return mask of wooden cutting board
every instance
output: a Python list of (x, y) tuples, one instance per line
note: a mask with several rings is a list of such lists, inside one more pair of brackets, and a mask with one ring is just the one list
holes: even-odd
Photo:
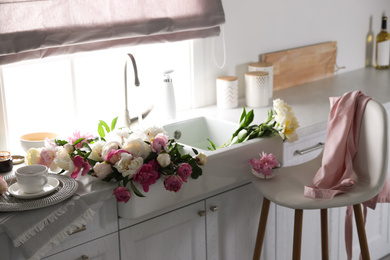
[(260, 55), (261, 61), (272, 62), (274, 67), (274, 84), (273, 89), (276, 90), (284, 89), (313, 81), (335, 76), (334, 75), (337, 51), (337, 42), (327, 42), (323, 43), (302, 47), (271, 53)]

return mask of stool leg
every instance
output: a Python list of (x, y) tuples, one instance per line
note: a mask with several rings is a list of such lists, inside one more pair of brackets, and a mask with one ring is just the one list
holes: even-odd
[(263, 201), (258, 230), (255, 247), (253, 258), (253, 260), (259, 260), (261, 255), (262, 247), (264, 239), (265, 232), (266, 226), (269, 210), (270, 205), (270, 201), (264, 197)]
[(365, 230), (363, 217), (360, 204), (355, 204), (357, 205), (353, 205), (355, 218), (357, 227), (357, 229), (359, 240), (361, 251), (361, 253), (362, 259), (367, 260), (371, 259), (370, 258), (369, 251), (366, 234)]
[(295, 209), (294, 228), (293, 248), (293, 255), (292, 259), (294, 260), (298, 260), (300, 259), (301, 251), (302, 228), (303, 214), (303, 210), (301, 209)]
[(328, 213), (327, 209), (321, 209), (321, 234), (322, 256), (322, 260), (327, 260), (329, 259), (328, 246)]

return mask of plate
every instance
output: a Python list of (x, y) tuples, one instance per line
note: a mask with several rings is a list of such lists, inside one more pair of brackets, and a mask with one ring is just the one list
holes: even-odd
[(24, 193), (20, 188), (17, 182), (11, 185), (8, 189), (9, 193), (13, 195), (14, 197), (24, 199), (30, 199), (39, 198), (51, 193), (59, 186), (59, 182), (56, 178), (48, 177), (48, 182), (43, 188), (43, 190), (37, 193)]

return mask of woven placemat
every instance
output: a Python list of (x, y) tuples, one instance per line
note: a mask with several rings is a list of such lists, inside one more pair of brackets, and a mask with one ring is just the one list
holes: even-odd
[[(64, 175), (53, 174), (49, 174), (49, 176), (55, 178), (59, 181), (59, 185), (55, 191), (43, 197), (34, 199), (20, 199), (13, 196), (7, 193), (7, 194), (0, 195), (0, 212), (23, 211), (36, 209), (45, 207), (53, 205), (65, 200), (70, 197), (77, 191), (78, 185), (76, 181), (72, 178), (68, 176)], [(9, 176), (4, 176), (3, 179), (7, 182), (9, 186), (16, 182), (16, 177), (13, 175)]]

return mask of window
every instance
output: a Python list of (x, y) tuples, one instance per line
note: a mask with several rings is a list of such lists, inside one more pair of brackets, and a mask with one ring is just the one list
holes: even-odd
[[(46, 131), (52, 131), (60, 134), (61, 138), (66, 138), (75, 130), (95, 134), (99, 120), (110, 122), (115, 117), (121, 115), (124, 111), (124, 64), (128, 53), (132, 53), (136, 59), (141, 86), (135, 89), (132, 65), (128, 62), (128, 97), (130, 117), (136, 116), (151, 104), (158, 106), (158, 92), (163, 80), (163, 71), (170, 69), (174, 70), (172, 75), (176, 98), (176, 105), (178, 110), (191, 109), (191, 47), (192, 41), (182, 41), (180, 42), (143, 45), (126, 49), (92, 52), (67, 56), (59, 56), (43, 60), (35, 60), (2, 66), (2, 85), (5, 102), (4, 111), (0, 111), (6, 114), (6, 125), (0, 125), (0, 132), (8, 131), (8, 143), (7, 147), (13, 154), (24, 153), (19, 146), (19, 137), (26, 133)], [(154, 110), (152, 116), (158, 117), (158, 111)]]

